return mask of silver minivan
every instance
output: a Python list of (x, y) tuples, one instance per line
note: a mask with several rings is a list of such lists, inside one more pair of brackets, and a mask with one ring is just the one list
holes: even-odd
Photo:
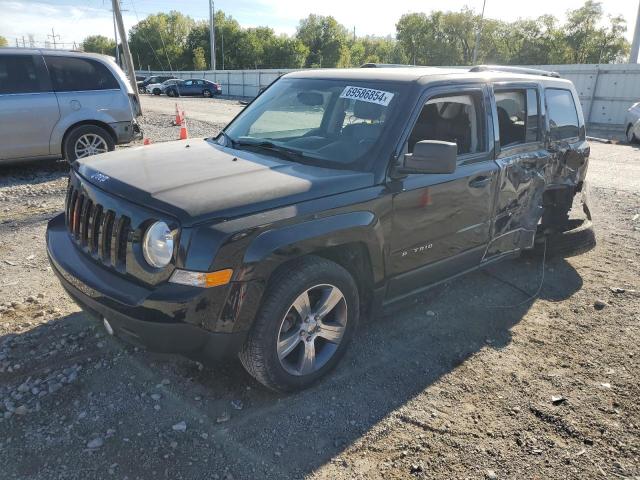
[(58, 158), (62, 156), (71, 162), (79, 158), (113, 150), (115, 145), (129, 142), (141, 134), (136, 119), (141, 113), (137, 100), (125, 75), (111, 57), (88, 53), (42, 49), (0, 48), (0, 162), (27, 159)]

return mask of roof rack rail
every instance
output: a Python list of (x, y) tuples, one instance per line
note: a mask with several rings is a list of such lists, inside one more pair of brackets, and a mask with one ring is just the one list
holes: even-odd
[(400, 64), (395, 64), (373, 63), (366, 63), (360, 66), (360, 68), (391, 68), (412, 67), (417, 67), (416, 65)]
[(508, 66), (494, 65), (478, 65), (473, 67), (468, 71), (473, 72), (478, 72), (491, 71), (511, 73), (534, 75), (544, 76), (558, 78), (562, 78), (558, 72), (550, 71), (539, 69), (523, 67)]

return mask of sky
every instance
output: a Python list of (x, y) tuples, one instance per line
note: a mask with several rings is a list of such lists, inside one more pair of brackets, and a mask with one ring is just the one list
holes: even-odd
[[(306, 0), (216, 0), (215, 8), (233, 16), (244, 27), (269, 26), (279, 33), (294, 34), (299, 21), (310, 13), (333, 16), (350, 29), (355, 29), (357, 35), (372, 35), (383, 36), (395, 34), (395, 24), (402, 14), (413, 12), (430, 12), (434, 10), (449, 10), (456, 11), (466, 6), (479, 13), (482, 7), (483, 0), (409, 0), (380, 1), (364, 0), (326, 0), (313, 2)], [(52, 27), (55, 31), (56, 41), (70, 49), (74, 42), (79, 43), (87, 36), (97, 34), (113, 37), (113, 25), (111, 11), (111, 0), (0, 0), (0, 34), (9, 40), (11, 46), (31, 34), (40, 47), (46, 39), (52, 41)], [(584, 0), (487, 0), (485, 13), (487, 17), (510, 21), (520, 18), (531, 18), (550, 13), (564, 21), (567, 10), (582, 6)], [(196, 19), (208, 19), (208, 0), (121, 0), (125, 25), (127, 29), (149, 14), (175, 9)], [(628, 26), (627, 37), (631, 40), (640, 0), (601, 0), (606, 14), (624, 16)]]

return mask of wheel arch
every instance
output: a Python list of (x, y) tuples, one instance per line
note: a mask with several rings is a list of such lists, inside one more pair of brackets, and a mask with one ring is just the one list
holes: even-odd
[(68, 137), (71, 132), (77, 127), (90, 125), (93, 126), (97, 126), (104, 129), (111, 137), (117, 145), (117, 137), (114, 131), (110, 125), (104, 122), (97, 120), (84, 120), (75, 123), (69, 126), (65, 131), (62, 137), (61, 144), (61, 152), (63, 157), (66, 158), (65, 144)]
[(256, 237), (245, 252), (240, 280), (259, 280), (267, 285), (276, 271), (286, 267), (288, 263), (305, 255), (314, 255), (334, 261), (349, 271), (357, 282), (364, 290), (369, 291), (377, 284), (384, 280), (384, 263), (382, 226), (377, 218), (372, 212), (360, 211), (320, 218), (264, 232)]

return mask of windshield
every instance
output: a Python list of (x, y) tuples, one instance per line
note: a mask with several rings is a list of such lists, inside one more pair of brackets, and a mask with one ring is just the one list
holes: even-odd
[(291, 79), (284, 78), (275, 83), (246, 108), (225, 130), (217, 141), (223, 145), (238, 148), (248, 147), (263, 148), (289, 154), (288, 158), (319, 165), (352, 167), (354, 163), (362, 159), (375, 150), (383, 134), (400, 95), (401, 85), (396, 84), (347, 80)]

